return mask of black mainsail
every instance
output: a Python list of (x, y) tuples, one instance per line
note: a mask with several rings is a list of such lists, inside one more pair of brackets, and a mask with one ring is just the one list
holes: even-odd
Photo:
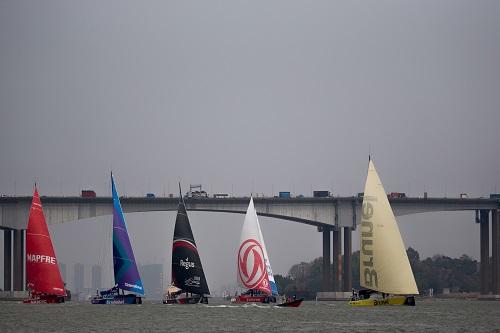
[(210, 294), (202, 266), (200, 258), (191, 228), (183, 199), (181, 194), (176, 220), (174, 232), (172, 254), (172, 281), (175, 286), (189, 293), (201, 295), (208, 295)]

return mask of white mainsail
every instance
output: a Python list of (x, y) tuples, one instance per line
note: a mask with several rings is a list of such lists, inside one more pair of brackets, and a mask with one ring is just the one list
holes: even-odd
[(365, 187), (361, 214), (360, 237), (360, 283), (362, 287), (389, 294), (402, 295), (419, 294), (401, 235), (383, 186), (372, 161), (370, 159)]
[(240, 245), (238, 251), (237, 265), (238, 269), (238, 282), (243, 288), (259, 290), (267, 294), (272, 293), (269, 281), (266, 259), (267, 254), (264, 245), (256, 212), (254, 206), (253, 199), (251, 198), (245, 217), (241, 235)]

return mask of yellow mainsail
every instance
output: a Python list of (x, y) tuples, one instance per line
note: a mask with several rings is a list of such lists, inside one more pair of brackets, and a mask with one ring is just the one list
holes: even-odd
[(401, 235), (383, 186), (372, 161), (370, 159), (365, 187), (361, 213), (360, 236), (360, 283), (362, 287), (389, 294), (404, 295), (419, 294)]

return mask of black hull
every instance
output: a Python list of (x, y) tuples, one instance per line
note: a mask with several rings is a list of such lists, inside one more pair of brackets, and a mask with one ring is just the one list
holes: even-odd
[(299, 307), (304, 299), (302, 298), (294, 300), (288, 302), (280, 303), (282, 304), (278, 304), (275, 306), (282, 307)]
[(192, 295), (192, 296), (184, 298), (168, 298), (163, 300), (163, 304), (208, 304), (208, 299), (206, 296), (196, 295)]

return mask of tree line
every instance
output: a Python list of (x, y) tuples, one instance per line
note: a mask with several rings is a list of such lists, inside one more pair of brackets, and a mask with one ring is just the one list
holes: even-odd
[[(458, 258), (452, 258), (442, 255), (437, 255), (421, 260), (418, 251), (410, 247), (407, 251), (408, 256), (420, 293), (425, 295), (431, 287), (435, 293), (442, 293), (444, 288), (448, 288), (452, 292), (475, 292), (480, 291), (479, 262), (464, 254)], [(284, 293), (288, 294), (300, 292), (315, 292), (322, 291), (322, 256), (309, 262), (303, 262), (293, 265), (286, 276), (279, 275), (275, 275), (275, 279), (279, 289), (280, 294)], [(353, 288), (359, 289), (359, 251), (352, 253), (351, 260), (352, 276)], [(335, 262), (330, 268), (333, 274)]]

